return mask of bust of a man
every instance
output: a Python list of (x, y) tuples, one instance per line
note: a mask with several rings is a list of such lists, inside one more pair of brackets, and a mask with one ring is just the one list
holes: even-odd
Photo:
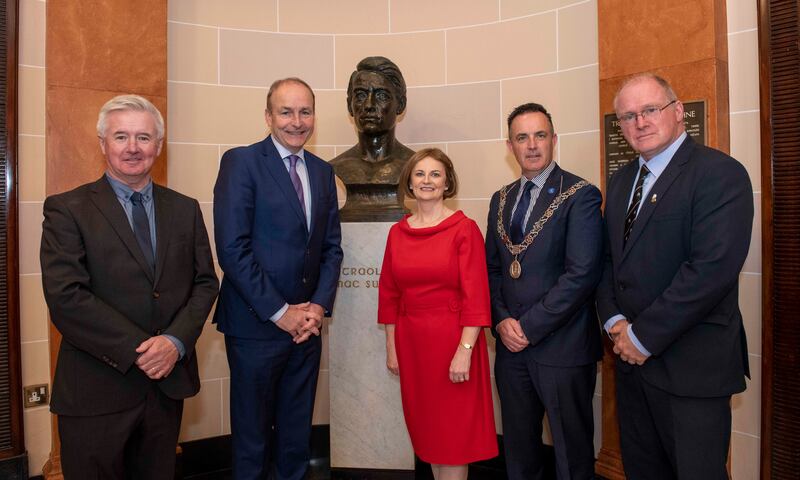
[(353, 118), (358, 134), (358, 143), (331, 161), (336, 175), (340, 178), (347, 188), (347, 201), (340, 213), (342, 221), (396, 221), (406, 212), (398, 192), (399, 176), (406, 162), (414, 152), (395, 138), (395, 128), (398, 116), (404, 112), (406, 105), (406, 85), (400, 69), (390, 60), (384, 57), (366, 57), (359, 62), (349, 81), (347, 99), (348, 111)]

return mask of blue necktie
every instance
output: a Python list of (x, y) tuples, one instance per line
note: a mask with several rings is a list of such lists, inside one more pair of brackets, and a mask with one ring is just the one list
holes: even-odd
[(510, 226), (512, 242), (515, 244), (519, 244), (523, 242), (525, 228), (524, 219), (530, 205), (531, 197), (531, 191), (534, 186), (534, 181), (528, 181), (526, 183), (520, 199), (512, 217)]
[(130, 198), (132, 204), (133, 230), (138, 243), (147, 262), (153, 273), (155, 266), (154, 261), (153, 244), (152, 246), (150, 227), (148, 217), (142, 201), (142, 196), (140, 192), (134, 192)]

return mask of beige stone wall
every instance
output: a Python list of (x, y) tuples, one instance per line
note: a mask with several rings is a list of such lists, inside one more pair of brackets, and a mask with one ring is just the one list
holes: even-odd
[[(257, 0), (169, 0), (169, 87), (168, 98), (169, 186), (199, 199), (210, 231), (212, 190), (221, 154), (232, 146), (258, 142), (266, 133), (263, 116), (266, 87), (273, 79), (297, 74), (307, 80), (317, 93), (318, 125), (308, 148), (328, 160), (349, 147), (357, 140), (345, 104), (347, 80), (357, 61), (368, 55), (386, 55), (400, 65), (408, 84), (409, 107), (398, 128), (398, 137), (414, 149), (434, 144), (446, 150), (455, 162), (464, 189), (453, 203), (485, 228), (489, 197), (498, 187), (519, 175), (514, 160), (505, 150), (505, 117), (515, 104), (536, 100), (552, 111), (559, 140), (558, 163), (597, 184), (600, 179), (596, 1), (554, 0), (388, 1), (362, 0), (285, 2)], [(23, 383), (49, 382), (47, 315), (42, 295), (38, 253), (45, 179), (45, 0), (20, 0), (19, 134)], [(757, 218), (751, 254), (741, 276), (741, 304), (748, 330), (753, 379), (747, 392), (734, 398), (733, 468), (735, 480), (757, 478), (760, 434), (760, 196), (756, 0), (728, 0), (731, 133), (731, 153), (747, 166), (754, 184)], [(228, 404), (229, 376), (222, 338), (209, 323), (199, 343), (202, 393), (186, 403), (182, 440), (198, 439), (229, 433)], [(50, 448), (50, 416), (46, 407), (25, 411), (25, 431), (31, 474), (39, 474)], [(327, 423), (327, 360), (323, 360), (315, 423)]]
[[(42, 291), (39, 258), (43, 201), (45, 197), (45, 117), (45, 23), (46, 2), (39, 0), (19, 0), (18, 110), (19, 114), (18, 135), (20, 259), (19, 264), (22, 366), (22, 380), (24, 385), (50, 383), (48, 325), (48, 315)], [(29, 456), (29, 471), (31, 475), (40, 474), (50, 450), (51, 434), (50, 427), (51, 417), (47, 406), (24, 410), (24, 425), (25, 443)]]
[(761, 251), (761, 187), (758, 56), (757, 0), (727, 0), (730, 103), (730, 153), (746, 167), (752, 181), (754, 193), (755, 215), (750, 251), (740, 276), (740, 305), (748, 338), (748, 346), (751, 375), (746, 392), (733, 396), (732, 445), (732, 477), (736, 480), (759, 479), (760, 441), (761, 376), (761, 286), (762, 282)]

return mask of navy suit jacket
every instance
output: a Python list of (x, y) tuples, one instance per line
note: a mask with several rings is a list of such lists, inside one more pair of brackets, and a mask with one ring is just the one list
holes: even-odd
[[(634, 160), (615, 174), (609, 182), (605, 206), (607, 250), (603, 279), (598, 290), (598, 311), (603, 322), (617, 314), (623, 314), (633, 325), (633, 332), (652, 355), (641, 368), (643, 378), (654, 386), (676, 395), (703, 397), (725, 396), (744, 390), (748, 366), (745, 333), (738, 304), (738, 276), (747, 255), (751, 237), (753, 213), (753, 192), (747, 172), (738, 161), (721, 152), (698, 144), (688, 136), (644, 199), (627, 244), (623, 247), (624, 223), (630, 195), (639, 166)], [(634, 368), (618, 359), (618, 368)]]
[[(553, 366), (579, 366), (596, 362), (601, 356), (600, 329), (595, 311), (594, 292), (601, 275), (603, 245), (601, 208), (602, 198), (598, 188), (587, 184), (563, 203), (544, 226), (538, 236), (519, 259), (522, 266), (522, 276), (513, 280), (507, 270), (514, 259), (497, 233), (499, 191), (492, 197), (488, 217), (486, 248), (492, 310), (493, 332), (499, 322), (509, 317), (519, 320), (530, 344), (534, 358), (540, 363)], [(540, 192), (529, 219), (526, 231), (541, 217), (556, 196), (582, 179), (555, 166)], [(509, 188), (503, 217), (507, 231), (519, 187), (519, 181), (515, 181)]]
[(274, 324), (269, 318), (285, 304), (296, 304), (308, 301), (319, 304), (329, 313), (333, 306), (343, 253), (340, 247), (341, 234), (333, 169), (328, 163), (306, 151), (304, 156), (311, 190), (311, 226), (309, 230), (298, 198), (286, 168), (271, 138), (249, 146), (233, 148), (223, 155), (214, 192), (215, 241), (218, 260), (224, 274), (214, 320), (223, 334), (242, 338), (263, 339), (291, 339), (289, 335)]

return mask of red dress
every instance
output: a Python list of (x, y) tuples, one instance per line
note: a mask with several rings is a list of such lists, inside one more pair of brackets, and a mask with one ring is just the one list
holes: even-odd
[(483, 238), (475, 222), (458, 211), (437, 225), (429, 228), (412, 229), (406, 217), (392, 227), (388, 237), (379, 286), (378, 323), (395, 324), (395, 341), (399, 367), (402, 403), (406, 423), (415, 452), (424, 461), (435, 464), (458, 465), (493, 457), (498, 453), (496, 439), (488, 357), (486, 341), (482, 329), (473, 350), (468, 381), (454, 384), (449, 380), (449, 366), (460, 342), (463, 326), (490, 326), (490, 307)]

